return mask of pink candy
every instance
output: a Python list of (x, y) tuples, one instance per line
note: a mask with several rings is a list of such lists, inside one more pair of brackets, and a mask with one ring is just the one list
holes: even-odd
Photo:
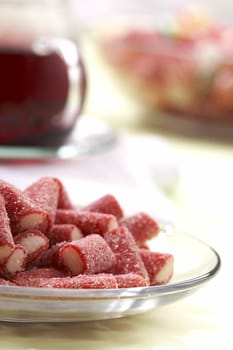
[(18, 235), (14, 237), (14, 239), (15, 243), (20, 244), (25, 250), (27, 254), (27, 263), (31, 263), (37, 259), (39, 257), (47, 250), (49, 245), (49, 241), (47, 237), (41, 232), (37, 230), (29, 230), (18, 234)]
[(55, 224), (73, 224), (77, 226), (81, 231), (84, 235), (95, 234), (104, 235), (108, 231), (116, 228), (118, 225), (116, 218), (112, 215), (85, 211), (75, 210), (66, 210), (58, 209), (56, 213), (56, 217)]
[(14, 246), (14, 242), (10, 226), (10, 221), (6, 210), (4, 197), (3, 199), (0, 193), (0, 263), (4, 262), (4, 261), (10, 254)]
[(81, 210), (106, 214), (110, 214), (116, 217), (117, 221), (118, 220), (122, 219), (124, 214), (122, 209), (119, 203), (116, 198), (112, 195), (108, 194), (90, 203), (85, 207)]
[(63, 245), (60, 250), (60, 256), (61, 262), (65, 267), (69, 274), (74, 275), (85, 273), (86, 274), (93, 274), (107, 271), (115, 266), (116, 260), (115, 256), (109, 246), (106, 242), (101, 236), (96, 234), (92, 234), (85, 237), (76, 241), (70, 242)]
[(14, 277), (13, 281), (16, 285), (23, 286), (32, 286), (36, 285), (38, 280), (43, 279), (48, 279), (56, 277), (63, 277), (65, 276), (63, 272), (59, 270), (52, 268), (36, 268), (29, 270), (21, 272), (20, 272)]
[(120, 226), (122, 226), (127, 227), (134, 237), (135, 240), (139, 246), (144, 245), (146, 241), (151, 239), (157, 236), (159, 232), (159, 226), (157, 222), (147, 214), (143, 212), (139, 212), (129, 217), (124, 219), (120, 222)]
[(138, 248), (134, 239), (132, 235), (129, 230), (125, 227), (120, 227), (114, 230), (108, 232), (104, 236), (106, 241), (115, 255), (116, 259), (116, 263), (114, 267), (114, 274), (121, 274), (134, 273), (142, 276), (147, 282), (149, 279), (148, 274), (145, 267), (139, 252)]
[(22, 246), (18, 245), (15, 245), (12, 250), (11, 253), (0, 267), (0, 273), (3, 277), (11, 279), (13, 277), (19, 272), (23, 271), (25, 268), (27, 260), (27, 254), (25, 250)]
[(58, 202), (57, 207), (60, 209), (74, 209), (75, 207), (70, 198), (66, 190), (66, 189), (61, 181), (57, 178), (53, 178), (53, 179), (58, 185), (59, 189)]
[(19, 189), (3, 180), (0, 180), (0, 193), (4, 199), (6, 204), (6, 209), (10, 220), (10, 224), (13, 235), (25, 230), (30, 229), (36, 229), (46, 232), (49, 226), (48, 217), (47, 213), (45, 212), (34, 203)]
[(67, 242), (61, 242), (53, 245), (38, 258), (34, 265), (38, 267), (52, 267), (63, 270), (63, 265), (60, 258), (60, 248)]
[(140, 249), (140, 254), (141, 256), (148, 273), (150, 280), (150, 284), (153, 285), (159, 285), (168, 283), (168, 282), (171, 278), (173, 274), (174, 266), (174, 259), (172, 255), (167, 253), (163, 253), (150, 251), (146, 249)]
[[(115, 289), (118, 287), (115, 276), (111, 274), (106, 274), (84, 275), (81, 274), (76, 276), (70, 277), (69, 276), (65, 277), (37, 278), (39, 279), (29, 279), (27, 284), (23, 284), (23, 286), (34, 287), (46, 288), (50, 288), (83, 289)], [(19, 280), (17, 285), (21, 285)]]
[(115, 275), (116, 280), (117, 282), (118, 288), (125, 288), (140, 287), (144, 287), (148, 286), (148, 284), (146, 280), (140, 275), (133, 273), (129, 273), (125, 274)]
[(49, 237), (50, 245), (52, 245), (61, 242), (66, 241), (68, 242), (77, 240), (83, 237), (83, 235), (81, 231), (76, 225), (72, 224), (61, 224), (59, 225), (54, 225), (47, 235)]
[(0, 278), (0, 285), (3, 286), (15, 286), (15, 283), (8, 280), (6, 280), (2, 278)]
[(48, 225), (47, 231), (51, 229), (54, 223), (55, 219), (56, 212), (58, 204), (59, 186), (57, 182), (53, 178), (47, 177), (43, 177), (37, 181), (32, 184), (24, 190), (24, 194), (38, 207), (46, 213)]
[(150, 285), (164, 284), (169, 282), (173, 274), (174, 266), (174, 259), (172, 255), (158, 252), (152, 252), (149, 247), (149, 240), (156, 237), (159, 233), (159, 224), (146, 213), (140, 212), (126, 218), (120, 204), (113, 195), (107, 194), (93, 201), (80, 210), (75, 208), (63, 184), (59, 179), (51, 177), (42, 177), (34, 182), (23, 191), (5, 181), (0, 180), (0, 285), (47, 288), (100, 289), (146, 287)]

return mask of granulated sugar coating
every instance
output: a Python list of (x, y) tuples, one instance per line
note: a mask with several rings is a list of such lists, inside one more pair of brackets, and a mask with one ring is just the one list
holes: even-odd
[(118, 288), (143, 287), (148, 286), (148, 284), (146, 280), (140, 275), (133, 273), (129, 273), (125, 274), (115, 275), (118, 286)]
[(127, 227), (134, 237), (135, 241), (140, 245), (142, 245), (147, 241), (157, 236), (159, 232), (159, 226), (157, 222), (151, 217), (146, 213), (142, 212), (139, 212), (129, 217), (124, 219), (120, 222), (120, 226), (122, 226)]
[(38, 283), (37, 282), (38, 280), (43, 279), (48, 279), (56, 277), (63, 277), (65, 276), (64, 272), (61, 271), (51, 267), (49, 268), (36, 268), (21, 272), (18, 273), (16, 277), (14, 277), (13, 281), (16, 285), (23, 286), (33, 286)]
[(68, 193), (65, 187), (61, 181), (57, 178), (53, 178), (53, 180), (57, 182), (59, 189), (58, 201), (57, 208), (62, 209), (74, 209), (75, 207), (75, 206), (72, 202)]
[(49, 245), (49, 241), (46, 235), (41, 232), (37, 230), (29, 230), (22, 232), (15, 236), (14, 239), (15, 243), (20, 244), (26, 250), (27, 254), (27, 263), (31, 263), (33, 262), (44, 253), (48, 249)]
[(0, 285), (3, 286), (15, 286), (15, 283), (8, 280), (6, 280), (2, 278), (0, 278)]
[(78, 203), (73, 203), (60, 179), (47, 176), (38, 179), (24, 189), (20, 189), (4, 180), (0, 180), (0, 285), (45, 288), (92, 289), (100, 289), (146, 287), (151, 285), (168, 283), (173, 275), (174, 263), (174, 257), (170, 254), (150, 251), (150, 239), (156, 239), (160, 232), (158, 223), (146, 213), (140, 211), (126, 218), (124, 213), (127, 208), (122, 208), (116, 197), (108, 193), (88, 203), (82, 208), (77, 209)]
[(66, 210), (58, 209), (56, 214), (55, 223), (58, 224), (65, 224), (70, 223), (75, 225), (80, 228), (80, 229), (84, 235), (95, 234), (104, 235), (104, 233), (119, 226), (116, 219), (113, 215), (77, 210)]
[(25, 250), (22, 246), (15, 244), (11, 251), (11, 253), (0, 267), (0, 276), (10, 280), (12, 278), (19, 272), (23, 271), (25, 269), (27, 261), (27, 254)]
[(72, 241), (77, 240), (83, 237), (83, 235), (81, 231), (76, 225), (72, 224), (63, 224), (57, 225), (55, 223), (49, 233), (47, 235), (50, 241), (50, 245), (65, 241), (69, 242)]
[(5, 201), (1, 194), (0, 195), (0, 263), (3, 263), (5, 259), (9, 256), (14, 245), (14, 242), (10, 226), (10, 222), (6, 209), (5, 205)]
[(166, 284), (171, 278), (173, 274), (174, 264), (174, 260), (172, 255), (167, 253), (162, 253), (158, 252), (150, 251), (146, 249), (140, 249), (140, 254), (147, 270), (149, 275), (151, 285), (155, 285)]
[(11, 228), (13, 235), (23, 231), (27, 229), (40, 229), (44, 232), (47, 231), (49, 222), (48, 221), (48, 214), (39, 207), (31, 200), (19, 189), (13, 185), (3, 180), (0, 180), (0, 193), (3, 197), (5, 201), (6, 209), (9, 217), (10, 223)]
[(139, 250), (133, 237), (129, 230), (125, 227), (118, 227), (117, 229), (107, 232), (104, 236), (106, 241), (114, 253), (116, 258), (116, 264), (114, 270), (115, 274), (126, 274), (132, 272), (142, 276), (148, 281), (149, 279), (148, 274), (145, 267), (139, 252)]
[(46, 251), (39, 257), (34, 265), (37, 267), (52, 267), (60, 269), (64, 268), (63, 267), (60, 257), (60, 248), (67, 242), (60, 242), (49, 247), (47, 251)]
[(40, 287), (51, 288), (65, 288), (86, 289), (110, 289), (114, 288), (114, 289), (118, 288), (115, 276), (111, 274), (86, 275), (84, 275), (80, 274), (80, 275), (72, 277), (56, 278), (52, 278), (48, 280), (41, 280), (39, 285)]
[(57, 182), (52, 178), (47, 177), (43, 177), (37, 181), (32, 184), (24, 190), (24, 194), (33, 201), (33, 203), (44, 211), (47, 215), (48, 221), (48, 226), (49, 224), (48, 231), (52, 228), (54, 221), (58, 204), (59, 186)]
[(123, 210), (120, 205), (116, 198), (112, 195), (111, 194), (107, 194), (102, 197), (92, 202), (81, 210), (87, 211), (96, 212), (107, 214), (110, 214), (116, 217), (117, 221), (123, 218), (124, 214)]
[[(114, 254), (105, 240), (101, 236), (96, 234), (92, 234), (85, 237), (76, 241), (71, 242), (67, 243), (61, 247), (60, 252), (61, 261), (71, 275), (75, 275), (79, 273), (93, 274), (107, 271), (113, 267), (114, 267), (116, 263), (116, 259)], [(78, 265), (81, 264), (81, 266)]]

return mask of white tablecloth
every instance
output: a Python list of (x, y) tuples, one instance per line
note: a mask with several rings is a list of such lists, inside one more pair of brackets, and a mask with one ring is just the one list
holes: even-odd
[(114, 145), (105, 150), (98, 153), (82, 159), (69, 161), (35, 162), (0, 163), (0, 178), (5, 180), (21, 188), (24, 188), (34, 181), (43, 176), (54, 176), (61, 179), (74, 202), (81, 205), (97, 198), (106, 193), (112, 193), (117, 197), (124, 207), (127, 212), (146, 210), (156, 217), (160, 221), (164, 223), (172, 223), (174, 219), (174, 212), (172, 204), (164, 194), (163, 192), (177, 185), (179, 174), (178, 164), (175, 158), (175, 152), (168, 142), (161, 138), (144, 134), (139, 136), (132, 136), (122, 134), (119, 138), (118, 142)]

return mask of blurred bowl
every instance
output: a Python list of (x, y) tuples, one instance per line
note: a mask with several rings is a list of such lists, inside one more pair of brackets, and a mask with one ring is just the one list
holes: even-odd
[(191, 125), (191, 132), (194, 130), (207, 132), (211, 128), (212, 132), (226, 136), (233, 136), (233, 27), (201, 11), (192, 9), (154, 16), (148, 14), (143, 16), (117, 18), (110, 26), (105, 23), (104, 27), (99, 28), (97, 41), (102, 56), (107, 64), (111, 66), (122, 82), (122, 86), (127, 86), (127, 90), (133, 93), (134, 98), (141, 102), (150, 112), (150, 117), (154, 116), (157, 122), (163, 126), (169, 123), (176, 122), (175, 129), (187, 129)]

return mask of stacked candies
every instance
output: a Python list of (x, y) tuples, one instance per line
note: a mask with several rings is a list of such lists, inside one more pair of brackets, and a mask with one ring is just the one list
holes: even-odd
[(117, 199), (112, 194), (107, 194), (90, 203), (85, 208), (77, 209), (71, 200), (63, 184), (59, 179), (51, 177), (41, 177), (24, 190), (18, 188), (4, 180), (0, 180), (0, 284), (29, 287), (60, 288), (89, 288), (100, 289), (138, 287), (167, 284), (173, 275), (174, 259), (173, 254), (150, 251), (148, 244), (149, 240), (159, 235), (159, 224), (146, 213), (142, 212), (126, 217)]

